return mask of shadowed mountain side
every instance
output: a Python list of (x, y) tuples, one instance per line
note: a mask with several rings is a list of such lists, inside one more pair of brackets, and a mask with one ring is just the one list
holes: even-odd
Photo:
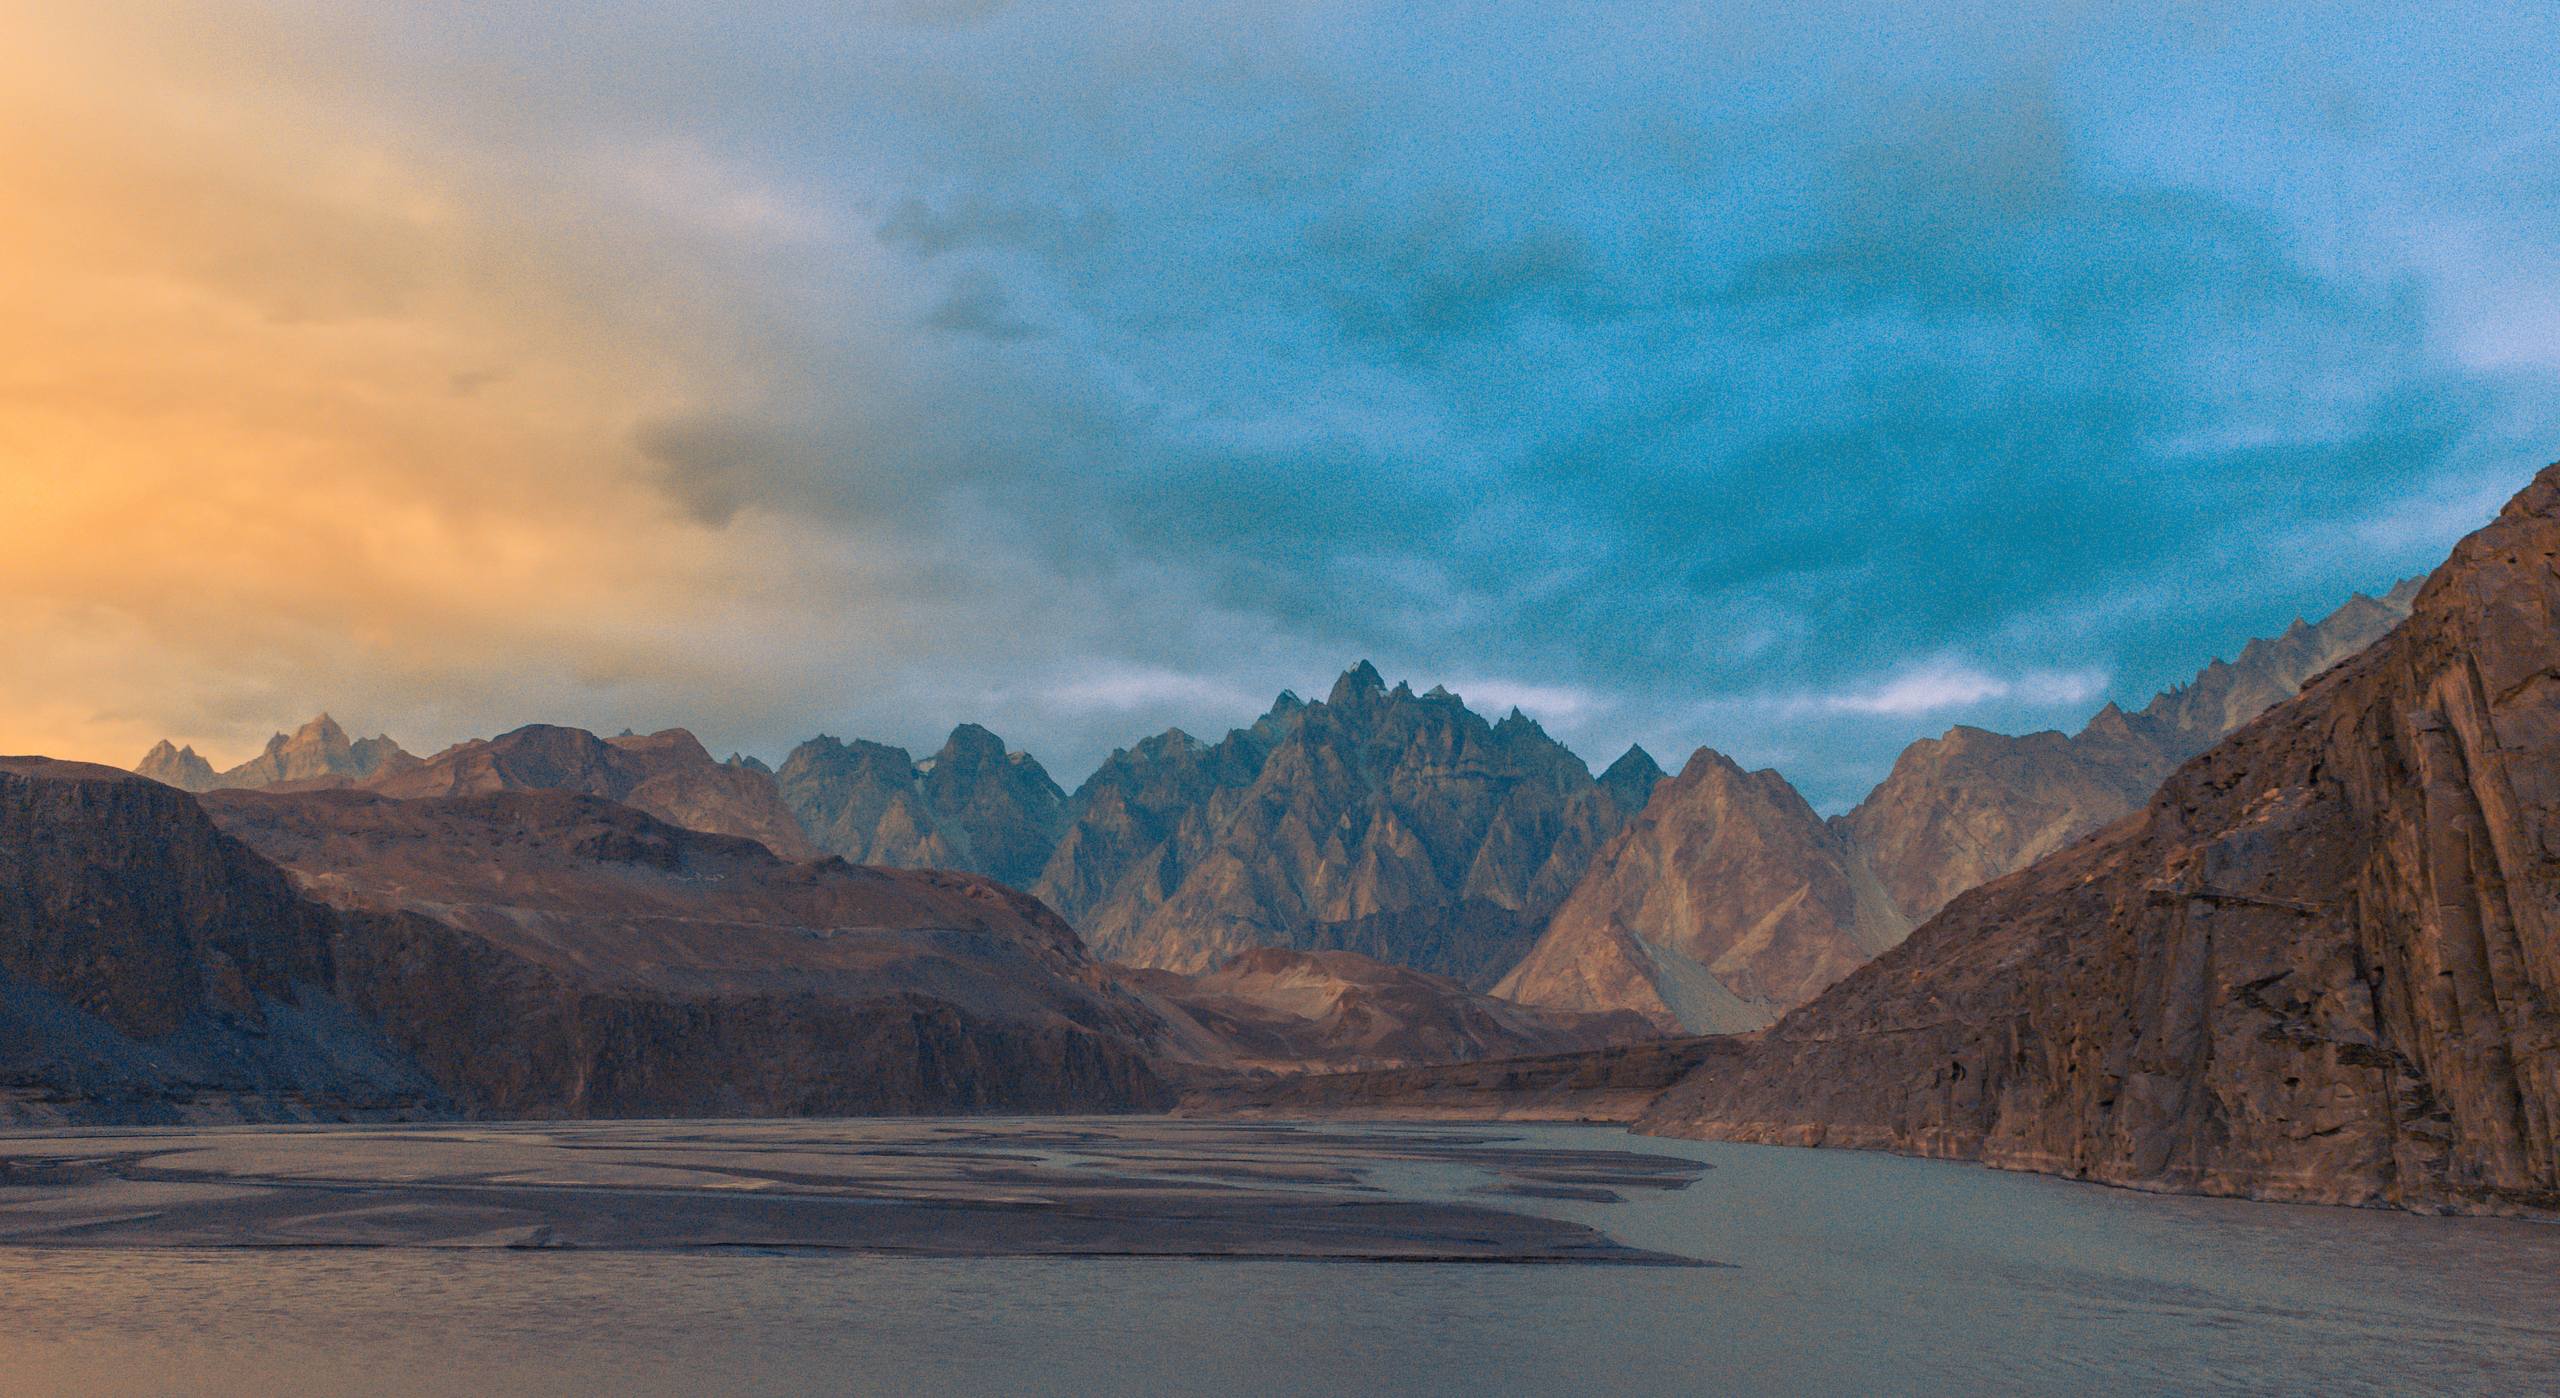
[(534, 723), (491, 739), (460, 743), (407, 770), (381, 774), (362, 783), (367, 789), (401, 799), (537, 791), (575, 792), (627, 805), (688, 829), (752, 838), (786, 859), (813, 859), (819, 855), (777, 793), (773, 777), (755, 766), (718, 763), (689, 732), (681, 729), (604, 739), (580, 729)]
[(1028, 898), (968, 876), (859, 870), (834, 862), (790, 864), (751, 841), (691, 832), (595, 798), (548, 792), (400, 801), (352, 790), (197, 797), (105, 768), (14, 758), (0, 765), (0, 1119), (35, 1122), (356, 1119), (454, 1114), (499, 1117), (770, 1115), (1130, 1109), (1167, 1100), (1139, 1041), (1162, 1037), (1161, 1020), (1107, 979), (1065, 926)]
[(968, 875), (783, 861), (757, 842), (690, 831), (597, 798), (547, 791), (404, 800), (340, 791), (207, 796), (209, 812), (231, 833), (292, 871), (304, 889), (369, 930), (352, 945), (371, 954), (356, 998), (477, 1112), (507, 1116), (788, 1115), (967, 1110), (1103, 1110), (1148, 1103), (1161, 1091), (1138, 1043), (1158, 1031), (1146, 1010), (1110, 985), (1069, 929), (1030, 898)]
[(1961, 897), (1901, 946), (1666, 1094), (1644, 1121), (1653, 1132), (1950, 1156), (2143, 1188), (2339, 1203), (2492, 1210), (2560, 1208), (2560, 597), (2560, 466), (2545, 472), (2429, 579), (2399, 629), (2175, 773), (2139, 813), (2029, 869)]
[(1626, 802), (1660, 776), (1649, 758), (1634, 752), (1597, 782), (1582, 762), (1518, 712), (1490, 725), (1447, 691), (1390, 690), (1366, 662), (1346, 673), (1320, 704), (1284, 694), (1264, 718), (1212, 747), (1175, 731), (1113, 755), (1071, 800), (1069, 827), (1034, 890), (1071, 920), (1100, 954), (1127, 964), (1194, 972), (1256, 946), (1349, 950), (1488, 987), (1518, 957), (1596, 851), (1633, 811)]
[(847, 743), (821, 735), (792, 751), (775, 778), (781, 797), (817, 847), (855, 862), (905, 868), (940, 867), (985, 874), (1013, 887), (1027, 887), (1039, 877), (1065, 827), (1067, 798), (1041, 765), (1026, 753), (1008, 751), (997, 735), (973, 723), (956, 727), (942, 749), (920, 764), (903, 749), (865, 741)]
[(453, 1104), (418, 1061), (343, 996), (342, 924), (297, 893), (284, 873), (213, 828), (193, 798), (158, 783), (102, 767), (32, 758), (0, 759), (0, 1122), (375, 1119), (441, 1114)]
[(1459, 1062), (1598, 1047), (1655, 1038), (1651, 1024), (1633, 1014), (1586, 1015), (1534, 1009), (1469, 991), (1455, 981), (1345, 952), (1310, 953), (1266, 947), (1240, 954), (1214, 971), (1192, 976), (1158, 970), (1126, 969), (1119, 974), (1127, 984), (1155, 998), (1184, 1032), (1175, 1041), (1209, 1064), (1261, 1072), (1327, 1071)]

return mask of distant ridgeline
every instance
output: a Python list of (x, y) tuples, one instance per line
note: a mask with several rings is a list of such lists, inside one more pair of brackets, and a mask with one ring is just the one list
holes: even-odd
[(1638, 747), (1598, 775), (1518, 710), (1491, 723), (1442, 688), (1419, 694), (1361, 662), (1316, 703), (1284, 693), (1261, 719), (1210, 744), (1173, 729), (1113, 753), (1072, 795), (987, 728), (964, 723), (927, 759), (877, 742), (812, 738), (773, 772), (746, 758), (717, 762), (684, 730), (609, 738), (540, 724), (419, 759), (385, 736), (353, 742), (326, 714), (225, 773), (164, 740), (135, 770), (188, 791), (352, 786), (403, 797), (556, 789), (603, 797), (694, 829), (753, 838), (789, 859), (831, 852), (855, 863), (976, 872), (1035, 894), (1069, 921), (1099, 957), (1127, 965), (1198, 974), (1256, 947), (1355, 952), (1532, 1005), (1588, 1014), (1634, 1011), (1666, 1032), (1729, 1032), (1761, 1027), (1884, 951), (1962, 891), (2020, 868), (2133, 811), (2169, 772), (2333, 664), (2373, 643), (2408, 612), (2414, 581), (2247, 647), (2133, 714), (2107, 705), (2079, 732), (2005, 736), (1966, 726), (1912, 745), (1862, 805), (1826, 821), (1776, 772), (1749, 772), (1704, 748), (1672, 780)]

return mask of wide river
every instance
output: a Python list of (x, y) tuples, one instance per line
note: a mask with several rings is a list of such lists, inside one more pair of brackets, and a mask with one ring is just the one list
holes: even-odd
[[(892, 1257), (764, 1252), (378, 1247), (0, 1246), (0, 1392), (20, 1393), (1302, 1393), (2499, 1393), (2560, 1393), (2560, 1227), (2150, 1196), (1959, 1165), (1864, 1154), (1650, 1140), (1594, 1127), (1373, 1128), (1402, 1137), (1679, 1157), (1713, 1167), (1686, 1189), (1626, 1188), (1617, 1200), (1487, 1197), (1482, 1163), (1431, 1155), (1363, 1164), (1355, 1187), (1372, 1197), (1493, 1207), (1586, 1224), (1631, 1247), (1728, 1264), (1716, 1267), (1092, 1257)], [(1023, 1131), (1023, 1162), (1049, 1159), (1034, 1137), (1057, 1123), (966, 1123), (967, 1131)]]

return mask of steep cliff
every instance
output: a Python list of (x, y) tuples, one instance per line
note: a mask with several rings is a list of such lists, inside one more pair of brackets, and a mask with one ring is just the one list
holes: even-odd
[(1101, 955), (1130, 964), (1196, 972), (1255, 946), (1350, 951), (1487, 987), (1515, 962), (1590, 859), (1631, 814), (1620, 794), (1649, 787), (1650, 758), (1630, 757), (1608, 786), (1522, 714), (1489, 724), (1444, 690), (1390, 689), (1366, 662), (1346, 673), (1320, 704), (1285, 695), (1264, 719), (1211, 747), (1174, 732), (1111, 758), (1071, 801), (1069, 829), (1033, 890), (1067, 916)]
[(2271, 706), (2293, 696), (2309, 678), (2370, 646), (2407, 614), (2417, 586), (2414, 579), (2377, 598), (2358, 595), (2316, 624), (2296, 620), (2280, 638), (2251, 640), (2232, 663), (2216, 659), (2189, 684), (2160, 695), (2138, 713), (2107, 706), (2077, 735), (2045, 732), (2013, 737), (1965, 727), (1907, 748), (1883, 783), (1839, 823), (1864, 850), (1902, 915), (1916, 925), (1966, 889), (2019, 868), (2137, 809), (2169, 772)]
[(865, 741), (848, 743), (824, 735), (801, 744), (785, 761), (776, 779), (782, 797), (817, 847), (856, 862), (903, 868), (948, 868), (980, 873), (1019, 888), (1035, 882), (1054, 851), (1066, 824), (1066, 795), (1028, 753), (1010, 752), (994, 733), (973, 723), (955, 728), (943, 748), (920, 764), (903, 749)]
[(2405, 624), (2175, 773), (2138, 813), (2028, 869), (1962, 896), (1903, 944), (1667, 1093), (1644, 1122), (1654, 1132), (1944, 1155), (2137, 1187), (2340, 1203), (2487, 1209), (2560, 1208), (2560, 466), (2544, 473), (2424, 585)]
[(213, 827), (192, 797), (109, 768), (31, 758), (0, 759), (0, 1122), (396, 1118), (449, 1111), (451, 1102), (415, 1059), (339, 995), (338, 921), (297, 894), (284, 874)]

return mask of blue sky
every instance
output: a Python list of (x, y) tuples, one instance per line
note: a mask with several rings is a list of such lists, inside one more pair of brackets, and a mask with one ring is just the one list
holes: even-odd
[(817, 729), (930, 746), (954, 720), (982, 720), (1074, 782), (1106, 749), (1172, 723), (1213, 734), (1361, 659), (1492, 707), (1517, 701), (1598, 765), (1639, 738), (1669, 763), (1703, 743), (1785, 771), (1830, 810), (1861, 795), (1903, 743), (1953, 725), (2074, 726), (2107, 697), (2136, 702), (2246, 639), (2426, 568), (2559, 448), (2560, 7), (2221, 5), (1071, 4), (903, 0), (871, 5), (241, 6), (198, 88), (290, 93), (285, 120), (349, 133), (491, 231), (423, 254), (448, 261), (538, 247), (539, 305), (618, 307), (612, 339), (653, 393), (596, 410), (590, 484), (657, 512), (671, 551), (782, 569), (697, 620), (716, 680), (644, 644), (497, 688), (421, 674), (369, 691), (356, 658), (319, 659), (151, 719), (247, 734), (327, 680), (377, 726), (439, 738), (519, 719), (684, 721), (716, 744), (773, 752)]

